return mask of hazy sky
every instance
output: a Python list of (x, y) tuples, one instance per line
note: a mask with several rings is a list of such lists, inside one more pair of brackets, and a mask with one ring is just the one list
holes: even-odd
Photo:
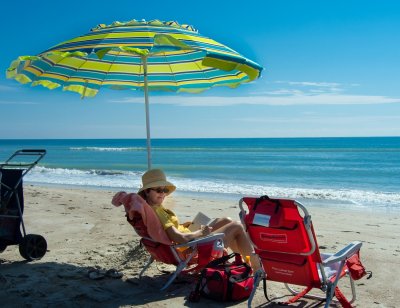
[(180, 23), (193, 25), (200, 33), (232, 48), (263, 66), (264, 70), (260, 79), (235, 89), (212, 89), (201, 94), (181, 94), (152, 92), (150, 98), (151, 138), (241, 137), (396, 136), (400, 136), (400, 1), (349, 0), (321, 1), (276, 0), (244, 1), (106, 1), (24, 1), (5, 1), (0, 12), (2, 38), (0, 64), (3, 73), (0, 78), (0, 138), (146, 138), (143, 91), (103, 90), (96, 97), (82, 100), (78, 94), (57, 89), (52, 91), (39, 87), (31, 87), (5, 78), (5, 72), (12, 61), (21, 55), (34, 55), (58, 43), (86, 33), (97, 24), (136, 19), (174, 20)]

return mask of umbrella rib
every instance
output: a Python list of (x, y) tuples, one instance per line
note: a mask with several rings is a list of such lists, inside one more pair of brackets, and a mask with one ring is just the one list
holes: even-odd
[(201, 65), (197, 63), (197, 60), (195, 63), (195, 67), (196, 65), (199, 71), (200, 71), (203, 76), (203, 79), (206, 80), (207, 84), (209, 85), (208, 88), (212, 88), (211, 87), (210, 83), (211, 85), (210, 78), (208, 78), (212, 76), (207, 76), (210, 74), (208, 74), (208, 70), (204, 70), (202, 66)]
[[(83, 58), (84, 60), (81, 65), (77, 66), (72, 69), (76, 72), (75, 73), (70, 75), (67, 80), (64, 81), (64, 87), (65, 87), (67, 83), (73, 84), (75, 83), (68, 81), (72, 79), (70, 78), (76, 77), (77, 73), (88, 60), (89, 55)], [(88, 78), (82, 78), (85, 82), (84, 88), (82, 93), (81, 94), (81, 99), (83, 99), (84, 98), (87, 91), (88, 85)], [(94, 53), (94, 50), (92, 50), (91, 54)]]
[(113, 59), (114, 60), (110, 61), (109, 67), (108, 65), (108, 70), (104, 72), (103, 76), (105, 76), (102, 78), (101, 85), (105, 84), (104, 83), (104, 82), (109, 74), (111, 70), (113, 65), (114, 65), (117, 60), (117, 57), (120, 55), (121, 51), (118, 52), (113, 55)]
[(176, 88), (178, 89), (179, 85), (177, 80), (176, 77), (176, 73), (175, 75), (172, 67), (172, 65), (168, 62), (168, 58), (165, 52), (164, 51), (163, 55), (165, 59), (165, 62), (168, 63), (168, 67), (170, 68), (171, 76), (173, 77)]

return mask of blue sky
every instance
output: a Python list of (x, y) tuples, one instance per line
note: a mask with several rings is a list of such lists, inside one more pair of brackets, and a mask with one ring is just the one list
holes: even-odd
[(236, 89), (212, 89), (201, 94), (190, 95), (151, 92), (150, 99), (151, 138), (244, 137), (315, 137), (348, 136), (400, 136), (400, 1), (353, 1), (349, 0), (323, 1), (268, 0), (252, 1), (218, 1), (206, 5), (206, 1), (145, 1), (114, 1), (106, 5), (99, 1), (68, 1), (64, 3), (44, 0), (37, 2), (23, 0), (16, 2), (7, 1), (3, 3), (0, 15), (3, 24), (1, 28), (2, 46), (0, 86), (0, 138), (145, 138), (144, 98), (142, 91), (101, 91), (96, 97), (82, 100), (78, 94), (23, 85), (5, 78), (5, 72), (12, 61), (21, 55), (35, 55), (55, 44), (85, 33), (97, 24), (136, 19), (176, 20), (180, 23), (193, 25), (200, 33), (232, 48), (264, 66), (262, 77), (255, 82), (243, 85)]

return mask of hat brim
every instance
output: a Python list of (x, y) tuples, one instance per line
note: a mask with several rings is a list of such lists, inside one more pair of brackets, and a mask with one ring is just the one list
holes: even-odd
[(168, 195), (169, 195), (176, 190), (176, 186), (171, 183), (167, 181), (162, 180), (160, 181), (155, 181), (147, 184), (138, 190), (138, 194), (139, 193), (147, 189), (157, 187), (167, 187), (169, 190), (169, 192), (165, 194)]

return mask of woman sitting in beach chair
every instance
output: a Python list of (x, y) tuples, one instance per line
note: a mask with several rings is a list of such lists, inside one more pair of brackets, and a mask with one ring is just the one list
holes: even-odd
[(243, 256), (249, 256), (254, 272), (260, 268), (259, 258), (254, 256), (252, 247), (249, 241), (241, 223), (236, 221), (233, 221), (229, 218), (220, 218), (216, 219), (206, 226), (204, 225), (198, 230), (192, 232), (188, 227), (191, 222), (180, 224), (176, 215), (170, 210), (165, 208), (163, 204), (165, 197), (175, 191), (176, 187), (171, 182), (167, 181), (166, 177), (163, 171), (159, 169), (151, 169), (144, 173), (142, 177), (142, 188), (139, 189), (138, 193), (156, 213), (166, 234), (171, 241), (178, 244), (184, 244), (211, 234), (223, 233), (223, 238), (224, 246), (231, 249), (234, 252), (240, 253)]

